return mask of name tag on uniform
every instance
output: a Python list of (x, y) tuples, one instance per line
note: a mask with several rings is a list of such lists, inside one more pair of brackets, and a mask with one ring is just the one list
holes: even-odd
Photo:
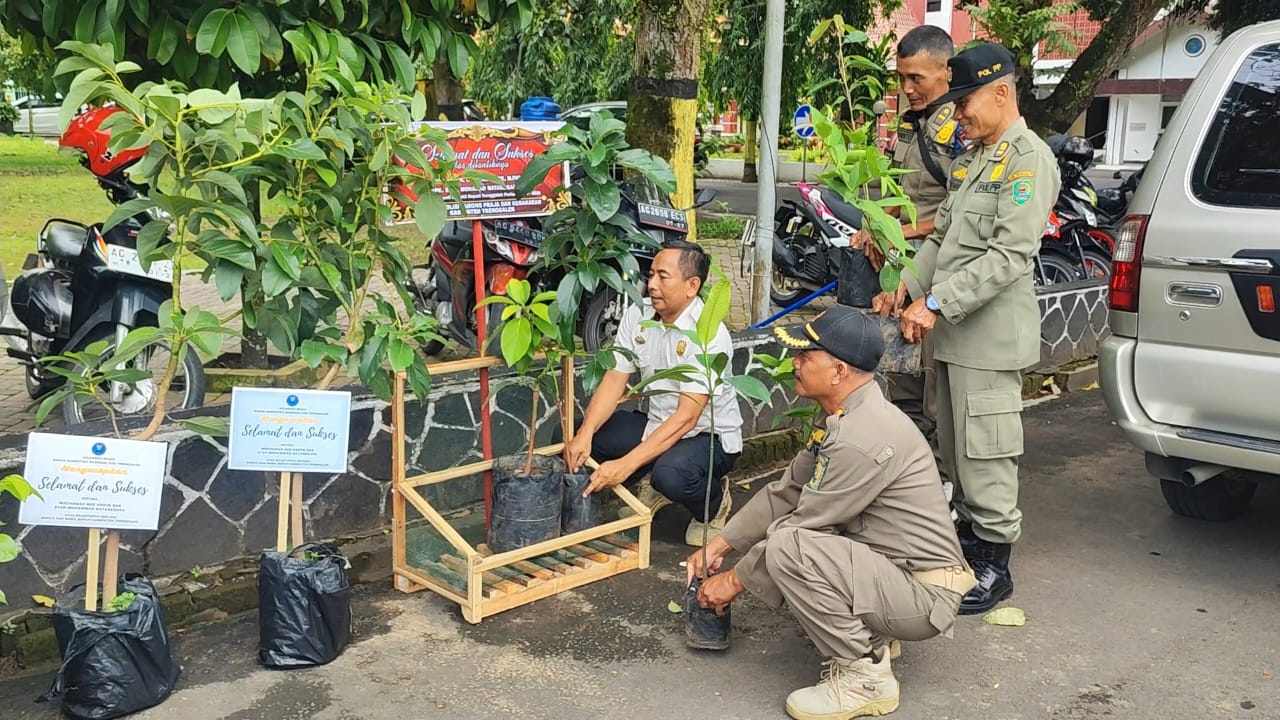
[(985, 183), (980, 183), (975, 186), (975, 192), (980, 193), (997, 193), (1002, 189), (1002, 184), (998, 182), (983, 182)]

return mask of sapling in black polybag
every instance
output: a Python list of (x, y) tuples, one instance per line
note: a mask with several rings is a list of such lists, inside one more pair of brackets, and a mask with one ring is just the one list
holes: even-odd
[(68, 716), (81, 720), (103, 720), (124, 716), (159, 704), (173, 691), (182, 670), (172, 655), (163, 611), (152, 583), (141, 576), (127, 576), (120, 581), (118, 601), (99, 612), (83, 610), (83, 598), (77, 605), (71, 597), (66, 605), (60, 603), (54, 608), (53, 625), (63, 662), (51, 688), (40, 700), (45, 701), (61, 696), (63, 710)]
[(259, 582), (259, 625), (260, 631), (259, 660), (265, 666), (275, 668), (294, 668), (326, 664), (339, 656), (349, 641), (352, 620), (350, 602), (351, 587), (346, 571), (348, 561), (332, 544), (305, 544), (287, 554), (268, 550), (261, 555)]

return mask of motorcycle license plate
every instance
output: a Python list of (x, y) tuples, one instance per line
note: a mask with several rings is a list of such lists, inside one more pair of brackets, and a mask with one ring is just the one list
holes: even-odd
[(687, 222), (684, 213), (674, 208), (638, 202), (637, 207), (638, 220), (641, 224), (669, 229), (677, 231), (688, 231)]
[(163, 260), (152, 261), (148, 269), (144, 270), (136, 250), (121, 246), (108, 244), (107, 249), (107, 268), (112, 271), (171, 283), (173, 279), (173, 261)]

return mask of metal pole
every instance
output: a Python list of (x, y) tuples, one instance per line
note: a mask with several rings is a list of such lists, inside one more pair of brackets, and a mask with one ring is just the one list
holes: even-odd
[(751, 316), (753, 322), (759, 322), (770, 314), (771, 306), (769, 294), (772, 274), (772, 253), (778, 160), (778, 139), (785, 0), (767, 0), (762, 88), (761, 133), (759, 141), (756, 231), (755, 252), (753, 266)]

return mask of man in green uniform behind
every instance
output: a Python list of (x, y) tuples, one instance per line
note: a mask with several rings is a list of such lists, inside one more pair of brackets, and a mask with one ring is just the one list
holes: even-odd
[[(902, 189), (915, 206), (918, 215), (914, 224), (903, 218), (903, 234), (917, 249), (934, 228), (934, 216), (948, 193), (947, 173), (953, 160), (965, 150), (951, 103), (937, 102), (949, 89), (950, 70), (947, 63), (954, 53), (953, 43), (947, 32), (936, 26), (924, 25), (907, 32), (897, 44), (896, 73), (910, 109), (902, 117), (893, 154), (895, 167), (913, 171), (901, 178)], [(921, 369), (915, 373), (887, 373), (887, 394), (890, 400), (912, 419), (933, 448), (937, 450), (935, 389), (931, 361), (931, 343), (926, 342), (921, 352)], [(867, 231), (862, 229), (854, 241), (854, 247), (861, 246), (874, 268), (879, 269), (884, 259)], [(887, 316), (902, 309), (884, 301), (886, 295), (873, 305), (873, 311)], [(940, 468), (944, 481), (950, 478), (940, 461)]]
[(898, 305), (905, 290), (914, 301), (902, 312), (900, 326), (907, 342), (921, 342), (928, 334), (933, 344), (940, 448), (958, 492), (959, 534), (967, 557), (977, 577), (977, 585), (962, 599), (961, 614), (983, 613), (1013, 593), (1009, 555), (1021, 532), (1021, 513), (1018, 507), (1018, 458), (1023, 452), (1021, 372), (1040, 360), (1040, 318), (1033, 285), (1033, 266), (1047, 217), (1061, 185), (1052, 152), (1027, 126), (1018, 109), (1013, 56), (1001, 46), (986, 42), (960, 52), (951, 61), (951, 89), (940, 101), (955, 101), (955, 114), (972, 146), (951, 165), (948, 196), (937, 212), (934, 229), (915, 258), (916, 271), (905, 271), (898, 297), (880, 300)]

